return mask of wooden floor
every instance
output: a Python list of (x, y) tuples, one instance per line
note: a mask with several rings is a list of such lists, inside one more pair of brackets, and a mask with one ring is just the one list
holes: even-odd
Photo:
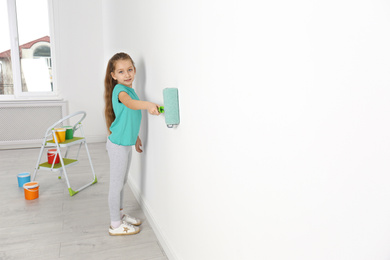
[[(40, 259), (91, 259), (164, 260), (168, 259), (165, 254), (129, 187), (125, 185), (125, 212), (142, 219), (141, 232), (135, 235), (113, 237), (108, 235), (108, 230), (110, 222), (107, 202), (109, 178), (109, 160), (105, 147), (105, 143), (92, 143), (88, 145), (98, 182), (75, 195), (70, 197), (64, 177), (58, 180), (57, 173), (41, 170), (39, 171), (36, 179), (39, 183), (39, 198), (34, 200), (26, 200), (24, 196), (24, 189), (18, 187), (17, 174), (23, 172), (33, 172), (39, 153), (39, 148), (10, 150), (0, 150), (0, 259), (27, 259), (31, 260)], [(93, 180), (85, 151), (83, 148), (80, 153), (80, 163), (67, 169), (71, 186), (74, 190)]]

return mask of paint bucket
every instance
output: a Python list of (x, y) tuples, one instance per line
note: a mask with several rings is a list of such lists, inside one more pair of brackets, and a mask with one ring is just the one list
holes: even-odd
[(23, 187), (24, 184), (28, 182), (30, 182), (31, 176), (30, 178), (30, 173), (26, 172), (24, 173), (19, 173), (17, 176), (18, 181), (18, 185), (19, 187)]
[(66, 140), (71, 139), (73, 139), (73, 127), (71, 126), (64, 126), (64, 127), (66, 130), (65, 138)]
[(39, 186), (38, 182), (28, 182), (23, 185), (25, 197), (26, 200), (31, 200), (35, 199), (39, 197)]
[[(65, 141), (66, 133), (66, 129), (64, 128), (54, 128), (56, 137), (57, 138), (57, 142), (60, 143)], [(53, 142), (54, 140), (54, 135), (53, 137)]]
[(53, 164), (53, 160), (55, 164), (59, 163), (60, 161), (59, 154), (58, 156), (57, 149), (49, 149), (47, 153), (48, 161), (49, 164)]

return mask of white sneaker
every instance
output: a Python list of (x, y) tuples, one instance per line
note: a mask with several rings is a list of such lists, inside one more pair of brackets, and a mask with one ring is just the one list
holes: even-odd
[(132, 225), (137, 226), (141, 225), (142, 223), (140, 219), (133, 217), (130, 216), (126, 214), (124, 214), (122, 218), (122, 221), (124, 221)]
[(140, 228), (127, 223), (124, 220), (121, 225), (117, 228), (114, 229), (110, 226), (109, 230), (109, 234), (112, 236), (131, 235), (136, 234), (140, 232)]

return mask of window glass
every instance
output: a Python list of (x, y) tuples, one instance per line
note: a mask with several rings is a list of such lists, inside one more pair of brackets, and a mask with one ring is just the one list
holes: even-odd
[(0, 0), (0, 31), (1, 35), (0, 40), (0, 95), (14, 95), (13, 86), (13, 79), (11, 59), (9, 25), (7, 7), (7, 0)]
[(50, 92), (53, 90), (52, 79), (52, 74), (49, 29), (49, 21), (47, 0), (16, 0), (16, 6), (18, 27), (19, 41), (20, 58), (22, 82), (22, 92)]

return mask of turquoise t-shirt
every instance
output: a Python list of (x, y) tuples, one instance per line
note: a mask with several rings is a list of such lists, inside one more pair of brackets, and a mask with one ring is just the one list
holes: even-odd
[(111, 134), (108, 138), (113, 143), (119, 145), (128, 146), (135, 145), (137, 138), (139, 133), (142, 115), (141, 110), (133, 110), (127, 107), (119, 101), (119, 93), (123, 91), (127, 93), (131, 98), (135, 100), (139, 100), (139, 98), (133, 89), (120, 84), (117, 84), (114, 88), (112, 95), (112, 99), (113, 109), (116, 117), (110, 128)]

